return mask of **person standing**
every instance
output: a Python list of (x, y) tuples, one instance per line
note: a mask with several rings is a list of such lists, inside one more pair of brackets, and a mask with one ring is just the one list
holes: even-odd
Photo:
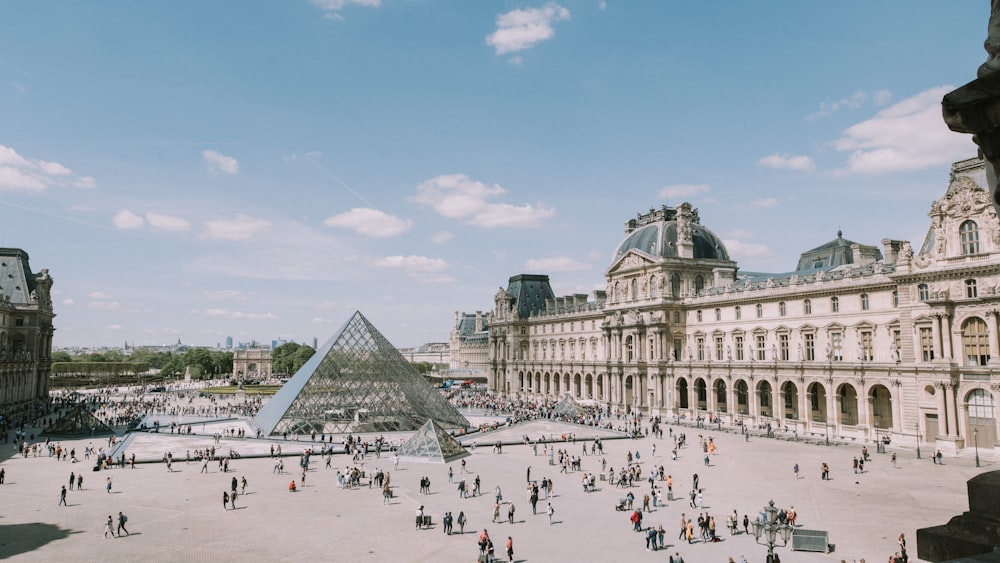
[(508, 561), (513, 562), (513, 544), (511, 536), (508, 536), (506, 544), (506, 552)]
[(242, 476), (241, 481), (241, 494), (245, 494), (248, 482), (245, 476)]
[(69, 490), (73, 490), (75, 483), (75, 475), (72, 471), (69, 477)]
[(798, 463), (795, 463), (793, 467), (793, 471), (796, 479), (800, 478), (799, 477), (799, 467)]
[(224, 493), (222, 499), (222, 503), (224, 510), (228, 510), (229, 496), (228, 492), (224, 491)]
[(464, 534), (464, 528), (466, 521), (466, 517), (464, 511), (460, 511), (460, 512), (457, 518), (457, 522), (460, 528), (460, 534)]
[(123, 530), (127, 536), (129, 533), (125, 525), (127, 521), (127, 516), (123, 514), (123, 512), (119, 510), (118, 519), (117, 533), (119, 537)]
[(551, 504), (549, 502), (546, 511), (548, 518), (550, 526), (551, 525), (553, 524), (553, 518), (555, 510)]
[(113, 519), (111, 515), (109, 515), (106, 522), (106, 526), (104, 534), (104, 538), (108, 538), (109, 536), (113, 538), (115, 535), (113, 525)]
[(64, 484), (61, 488), (60, 495), (60, 499), (58, 505), (67, 506), (68, 506), (66, 499), (67, 491), (66, 487)]
[(416, 529), (422, 529), (423, 523), (424, 514), (423, 509), (425, 508), (421, 504), (416, 511)]
[(106, 491), (109, 495), (111, 493), (112, 485), (112, 480), (110, 476), (106, 478)]
[(508, 510), (508, 521), (510, 524), (514, 524), (514, 521), (515, 507), (512, 501), (509, 505)]

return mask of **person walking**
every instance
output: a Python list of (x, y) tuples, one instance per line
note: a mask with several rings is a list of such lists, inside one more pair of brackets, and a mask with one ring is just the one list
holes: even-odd
[(513, 542), (511, 536), (508, 536), (506, 544), (506, 552), (508, 561), (513, 562)]
[(464, 534), (464, 528), (466, 521), (466, 517), (464, 511), (460, 511), (460, 512), (457, 518), (457, 522), (460, 528), (460, 534)]
[(130, 535), (125, 525), (127, 521), (127, 516), (123, 514), (123, 512), (119, 510), (118, 518), (117, 535), (120, 536), (123, 530), (125, 533), (125, 535)]
[(509, 505), (508, 510), (508, 520), (509, 524), (514, 524), (514, 521), (515, 507), (512, 501)]
[(67, 491), (66, 487), (64, 484), (61, 488), (60, 495), (60, 499), (58, 505), (67, 506), (68, 506), (66, 499)]
[(799, 477), (799, 464), (795, 463), (793, 467), (793, 471), (796, 479), (800, 478)]
[(548, 518), (550, 526), (551, 525), (553, 524), (553, 518), (555, 510), (551, 503), (548, 503), (548, 505), (546, 511)]
[(69, 477), (69, 490), (73, 490), (75, 483), (75, 475), (72, 471)]
[(228, 492), (224, 491), (224, 493), (222, 499), (222, 503), (224, 510), (228, 510), (229, 496)]
[(113, 537), (114, 539), (115, 535), (113, 525), (113, 519), (111, 515), (109, 515), (106, 522), (106, 526), (104, 534), (104, 538)]
[(106, 478), (106, 491), (109, 495), (111, 493), (112, 485), (112, 480), (110, 476)]

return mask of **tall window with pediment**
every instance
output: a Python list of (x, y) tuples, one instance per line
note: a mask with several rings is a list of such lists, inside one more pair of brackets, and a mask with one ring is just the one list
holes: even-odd
[(961, 250), (963, 255), (978, 254), (980, 251), (978, 226), (973, 220), (967, 220), (961, 224), (959, 228), (961, 243)]
[(922, 302), (928, 301), (930, 298), (929, 288), (928, 284), (919, 284), (918, 287), (918, 299)]
[(832, 297), (830, 301), (831, 305), (831, 311), (835, 313), (840, 311), (839, 310), (839, 298), (837, 297)]
[(704, 288), (704, 280), (703, 276), (699, 274), (695, 278), (695, 294), (700, 293)]
[(679, 274), (674, 273), (671, 277), (671, 297), (680, 297), (681, 280)]
[(734, 311), (736, 320), (740, 320), (741, 318), (741, 308), (740, 306), (736, 306)]

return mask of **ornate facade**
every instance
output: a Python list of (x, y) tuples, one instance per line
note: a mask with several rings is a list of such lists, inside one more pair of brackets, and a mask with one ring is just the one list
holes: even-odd
[(31, 272), (28, 254), (20, 249), (0, 248), (0, 409), (34, 400), (47, 398), (49, 389), (54, 315), (51, 298), (51, 289), (53, 281), (45, 268), (35, 275)]
[[(1000, 222), (990, 202), (982, 160), (975, 159), (954, 163), (947, 192), (931, 206), (929, 233), (916, 251), (908, 241), (884, 239), (879, 246), (854, 243), (842, 236), (802, 254), (794, 272), (781, 274), (742, 273), (730, 259), (722, 242), (704, 226), (689, 204), (652, 210), (626, 223), (626, 234), (605, 274), (608, 289), (593, 294), (553, 297), (547, 276), (515, 276), (495, 295), (493, 311), (488, 316), (490, 388), (524, 397), (558, 397), (566, 393), (616, 408), (673, 416), (713, 415), (731, 423), (770, 424), (821, 438), (871, 440), (887, 436), (898, 443), (921, 444), (951, 452), (965, 447), (993, 448), (999, 438), (995, 405), (1000, 389)], [(524, 291), (527, 280), (536, 285), (531, 296)]]

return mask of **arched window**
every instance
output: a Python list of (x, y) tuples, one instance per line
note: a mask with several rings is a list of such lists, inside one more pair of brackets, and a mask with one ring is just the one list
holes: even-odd
[(831, 300), (831, 311), (837, 313), (835, 312), (839, 312), (839, 298), (837, 297), (832, 297)]
[(783, 302), (779, 302), (779, 315), (781, 316), (785, 316), (786, 314), (786, 306), (785, 302), (781, 301)]
[(918, 299), (922, 302), (930, 300), (929, 287), (927, 284), (920, 284), (918, 287)]
[(636, 301), (639, 297), (638, 292), (637, 279), (633, 278), (630, 283), (631, 291), (631, 298)]
[(625, 341), (626, 353), (626, 361), (631, 362), (633, 359), (634, 348), (633, 343), (633, 338), (630, 334), (629, 336), (627, 336)]
[(893, 290), (892, 295), (892, 299), (893, 307), (898, 307), (899, 305), (899, 295), (898, 290)]
[(704, 288), (704, 280), (703, 276), (699, 274), (695, 278), (695, 294), (700, 293)]
[(966, 298), (975, 298), (978, 296), (977, 285), (977, 281), (974, 279), (965, 280), (966, 294)]
[(977, 317), (972, 317), (965, 321), (962, 326), (962, 334), (963, 348), (966, 366), (982, 366), (986, 365), (990, 357), (989, 352), (989, 340), (990, 336), (986, 322)]
[(861, 294), (860, 298), (861, 304), (861, 309), (864, 310), (869, 310), (870, 306), (870, 303), (868, 294)]
[(961, 250), (963, 255), (976, 254), (980, 253), (978, 226), (974, 221), (968, 220), (960, 225)]
[(756, 307), (756, 314), (757, 318), (762, 318), (763, 316), (763, 308), (761, 304), (757, 304)]
[(736, 305), (735, 310), (735, 319), (740, 321), (741, 317), (741, 307)]
[(716, 308), (715, 311), (715, 320), (717, 321), (721, 321), (721, 310), (720, 308)]
[(994, 404), (992, 396), (989, 392), (983, 389), (974, 389), (969, 393), (967, 402), (968, 406), (968, 416), (972, 419), (980, 419), (973, 422), (981, 424), (994, 424)]
[(811, 300), (809, 299), (805, 299), (803, 304), (804, 306), (804, 314), (808, 315), (812, 314), (812, 307)]
[(674, 273), (671, 277), (671, 297), (680, 297), (680, 292), (681, 282), (679, 274)]

